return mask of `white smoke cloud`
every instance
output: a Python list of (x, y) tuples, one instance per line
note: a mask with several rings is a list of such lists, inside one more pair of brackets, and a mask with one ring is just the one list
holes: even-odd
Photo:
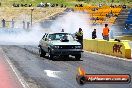
[(0, 44), (3, 45), (38, 45), (40, 40), (41, 40), (41, 39), (45, 32), (60, 32), (62, 28), (66, 31), (64, 32), (73, 33), (77, 32), (79, 28), (82, 28), (84, 33), (84, 38), (91, 38), (91, 35), (94, 28), (98, 29), (97, 30), (97, 36), (98, 38), (102, 38), (102, 30), (103, 26), (99, 25), (100, 26), (91, 26), (91, 24), (89, 16), (87, 13), (73, 12), (68, 12), (62, 16), (57, 18), (49, 28), (47, 29), (42, 28), (40, 24), (38, 23), (39, 24), (34, 24), (32, 28), (33, 29), (28, 30), (20, 29), (16, 28), (18, 29), (1, 29), (0, 32)]
[(89, 13), (74, 12), (69, 12), (63, 16), (59, 18), (51, 25), (50, 30), (50, 31), (55, 32), (60, 32), (62, 28), (63, 29), (66, 31), (64, 32), (73, 33), (77, 32), (79, 28), (82, 28), (84, 33), (84, 37), (85, 39), (87, 38), (91, 38), (92, 36), (92, 32), (94, 28), (97, 30), (97, 36), (98, 38), (102, 38), (102, 33), (103, 25), (98, 25), (94, 26), (90, 25), (93, 23), (90, 21), (90, 18), (88, 14)]
[(90, 34), (92, 30), (90, 26), (91, 23), (90, 22), (88, 14), (75, 12), (69, 12), (63, 16), (59, 18), (52, 24), (50, 28), (53, 32), (58, 32), (62, 30), (60, 29), (64, 29), (66, 33), (67, 32), (70, 33), (74, 33), (78, 31), (79, 28), (82, 28), (84, 33), (84, 37), (86, 38), (92, 36)]
[(29, 31), (22, 29), (1, 29), (0, 32), (0, 44), (3, 45), (38, 45), (40, 39), (41, 39), (43, 35), (44, 34), (39, 31), (35, 30)]

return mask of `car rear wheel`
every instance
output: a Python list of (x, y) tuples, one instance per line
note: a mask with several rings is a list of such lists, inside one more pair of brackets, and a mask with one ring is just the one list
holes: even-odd
[(76, 60), (80, 60), (81, 56), (81, 54), (76, 54), (78, 55), (75, 55)]
[(50, 48), (48, 51), (48, 57), (51, 61), (52, 60), (54, 59), (54, 55), (52, 54)]
[(46, 53), (40, 46), (39, 51), (40, 57), (44, 57), (46, 54)]

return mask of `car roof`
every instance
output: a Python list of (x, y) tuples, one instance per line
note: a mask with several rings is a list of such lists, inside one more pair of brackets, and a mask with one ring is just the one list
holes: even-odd
[(44, 33), (47, 34), (69, 34), (71, 33), (62, 32), (59, 32), (55, 33)]

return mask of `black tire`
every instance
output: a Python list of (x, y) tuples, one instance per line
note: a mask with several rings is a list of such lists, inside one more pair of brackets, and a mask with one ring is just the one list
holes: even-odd
[(81, 58), (81, 54), (76, 54), (78, 55), (75, 55), (76, 60), (80, 60)]
[(52, 60), (54, 59), (54, 55), (52, 54), (50, 48), (48, 51), (48, 57), (51, 61)]
[(65, 55), (64, 58), (69, 58), (69, 55)]
[(46, 51), (45, 53), (41, 47), (40, 47), (39, 51), (40, 57), (44, 57), (46, 55)]

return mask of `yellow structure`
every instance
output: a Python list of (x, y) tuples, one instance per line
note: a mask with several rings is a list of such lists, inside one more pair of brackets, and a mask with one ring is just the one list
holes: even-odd
[(131, 59), (131, 49), (129, 43), (130, 42), (125, 40), (124, 42), (123, 40), (120, 42), (115, 41), (111, 40), (109, 41), (98, 39), (100, 40), (94, 39), (96, 40), (92, 39), (84, 39), (84, 44), (83, 42), (84, 46), (84, 50), (95, 52), (105, 54), (119, 57)]
[[(118, 16), (120, 13), (122, 9), (123, 8), (119, 7), (112, 8), (109, 6), (105, 5), (101, 7), (96, 6), (92, 6), (90, 5), (88, 6), (78, 7), (72, 8), (76, 11), (87, 12), (90, 16), (90, 17), (94, 19), (98, 18), (98, 20), (96, 20), (97, 25), (98, 24), (102, 24), (105, 23), (114, 24), (116, 17), (117, 16)], [(110, 17), (106, 17), (106, 15), (108, 15), (110, 13), (112, 12), (114, 16), (115, 14), (116, 16), (112, 17), (108, 18)], [(96, 8), (96, 9), (98, 10), (94, 11), (92, 10)]]

